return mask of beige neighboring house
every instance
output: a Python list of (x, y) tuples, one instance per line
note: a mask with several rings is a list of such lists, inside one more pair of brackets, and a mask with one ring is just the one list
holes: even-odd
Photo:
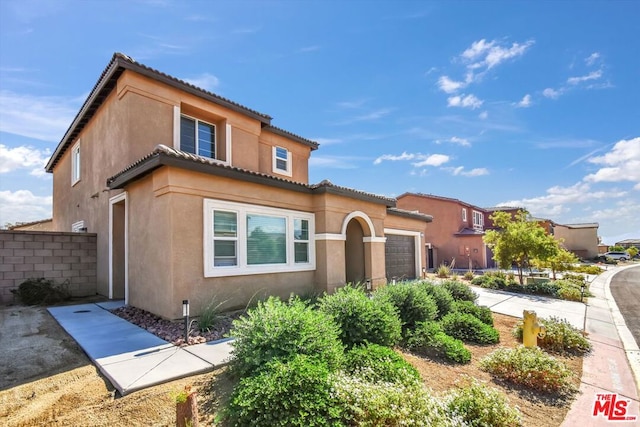
[(598, 249), (599, 243), (598, 233), (599, 223), (559, 224), (552, 221), (552, 228), (554, 237), (562, 241), (562, 246), (566, 249), (582, 259), (589, 260), (597, 257), (600, 254)]
[(42, 220), (36, 221), (31, 222), (19, 223), (12, 226), (8, 228), (9, 230), (24, 231), (53, 231), (53, 219), (46, 219)]
[(84, 231), (97, 234), (97, 292), (168, 318), (180, 318), (184, 298), (190, 300), (192, 314), (197, 315), (214, 297), (228, 308), (240, 307), (267, 295), (285, 296), (331, 290), (351, 282), (369, 282), (374, 289), (393, 277), (419, 277), (425, 261), (423, 232), (431, 216), (395, 208), (397, 200), (336, 185), (326, 180), (314, 185), (308, 182), (308, 162), (318, 143), (273, 126), (270, 117), (144, 65), (118, 52), (110, 61), (48, 162), (46, 170), (53, 174), (53, 228), (57, 231)]

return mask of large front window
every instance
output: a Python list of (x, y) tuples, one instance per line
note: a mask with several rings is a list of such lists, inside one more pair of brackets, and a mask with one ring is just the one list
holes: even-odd
[(309, 213), (208, 199), (204, 201), (205, 259), (205, 277), (211, 277), (309, 270), (315, 269), (315, 254), (313, 241), (314, 227), (314, 215)]
[(186, 116), (181, 116), (180, 129), (180, 150), (208, 158), (216, 158), (215, 147), (215, 125), (211, 124)]

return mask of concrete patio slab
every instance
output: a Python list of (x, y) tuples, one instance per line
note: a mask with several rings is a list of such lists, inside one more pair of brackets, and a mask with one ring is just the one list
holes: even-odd
[(183, 350), (215, 366), (221, 366), (229, 363), (231, 356), (231, 352), (233, 349), (232, 343), (234, 339), (225, 339), (184, 347)]

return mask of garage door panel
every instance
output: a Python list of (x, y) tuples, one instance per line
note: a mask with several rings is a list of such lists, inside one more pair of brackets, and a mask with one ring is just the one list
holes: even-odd
[(408, 236), (387, 234), (385, 246), (385, 263), (387, 280), (390, 281), (394, 278), (401, 280), (416, 279), (415, 258), (415, 240), (413, 236)]

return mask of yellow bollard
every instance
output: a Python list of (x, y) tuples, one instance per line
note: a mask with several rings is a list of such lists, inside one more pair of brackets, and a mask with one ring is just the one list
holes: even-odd
[(537, 347), (537, 338), (544, 338), (546, 332), (546, 328), (542, 325), (538, 323), (536, 312), (528, 310), (524, 310), (523, 315), (524, 322), (523, 323), (523, 345), (528, 348)]

